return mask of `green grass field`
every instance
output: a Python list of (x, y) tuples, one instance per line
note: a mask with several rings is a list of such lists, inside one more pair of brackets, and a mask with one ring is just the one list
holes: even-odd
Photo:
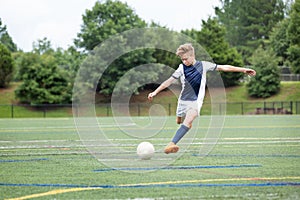
[[(300, 98), (300, 82), (281, 82), (281, 88), (278, 94), (268, 98), (252, 98), (248, 96), (246, 85), (244, 84), (226, 89), (227, 114), (234, 115), (247, 114), (254, 113), (257, 107), (263, 107), (265, 102), (274, 102), (277, 107), (283, 107), (280, 105), (283, 101), (285, 105), (284, 108), (286, 109), (290, 107), (289, 104), (292, 100), (293, 104), (293, 114), (299, 114), (299, 106), (296, 105)], [(0, 87), (0, 118), (41, 118), (45, 117), (49, 118), (56, 117), (73, 117), (72, 109), (70, 105), (51, 106), (41, 107), (31, 107), (27, 105), (21, 105), (19, 101), (16, 98), (14, 92), (21, 83), (19, 82), (13, 82), (8, 88), (2, 89)], [(133, 95), (131, 101), (136, 104), (131, 106), (131, 114), (136, 116), (141, 115), (141, 116), (148, 115), (148, 111), (149, 103), (147, 99), (147, 96), (150, 91), (143, 91), (138, 95)], [(163, 105), (168, 113), (174, 115), (176, 110), (177, 102), (177, 97), (171, 92), (167, 90), (162, 92), (154, 99), (153, 103)], [(97, 114), (99, 117), (106, 116), (112, 116), (110, 104), (98, 104), (96, 107)], [(207, 92), (202, 109), (202, 115), (210, 115), (211, 107), (209, 94)], [(98, 97), (97, 103), (109, 102), (109, 100), (102, 97)], [(240, 103), (245, 103), (242, 107)], [(240, 108), (243, 107), (243, 111)]]
[[(221, 199), (300, 199), (300, 164), (300, 115), (261, 115), (259, 116), (226, 116), (224, 125), (208, 116), (201, 116), (194, 124), (193, 128), (179, 144), (181, 148), (178, 154), (172, 155), (164, 155), (163, 148), (169, 142), (177, 128), (174, 117), (158, 119), (160, 121), (166, 120), (163, 124), (163, 128), (157, 131), (159, 127), (146, 127), (150, 119), (139, 117), (133, 118), (133, 123), (123, 123), (116, 127), (114, 118), (98, 118), (98, 125), (93, 123), (80, 127), (78, 135), (73, 118), (52, 118), (0, 119), (0, 141), (1, 159), (0, 199)], [(140, 141), (149, 141), (153, 143), (156, 149), (154, 157), (147, 161), (140, 160), (135, 153), (136, 147)], [(208, 129), (214, 134), (206, 136)], [(221, 130), (220, 136), (217, 131)]]

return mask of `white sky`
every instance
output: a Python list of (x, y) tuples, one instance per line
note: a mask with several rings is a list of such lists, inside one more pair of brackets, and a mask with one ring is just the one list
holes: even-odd
[[(31, 51), (33, 42), (46, 37), (50, 40), (54, 48), (61, 47), (65, 49), (73, 44), (73, 40), (80, 31), (80, 26), (82, 23), (82, 16), (87, 8), (91, 10), (97, 0), (0, 0), (0, 17), (4, 25), (6, 25), (9, 34), (20, 49), (24, 51)], [(213, 7), (219, 5), (219, 0), (121, 0), (128, 4), (131, 8), (135, 10), (136, 14), (147, 22), (153, 21), (174, 30), (182, 30), (194, 28), (200, 30), (201, 26), (201, 20), (205, 20), (210, 16), (214, 16), (214, 11)]]

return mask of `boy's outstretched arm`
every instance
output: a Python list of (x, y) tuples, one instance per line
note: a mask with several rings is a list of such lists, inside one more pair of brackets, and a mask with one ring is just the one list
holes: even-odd
[(176, 78), (171, 77), (165, 81), (153, 92), (148, 94), (148, 100), (152, 101), (154, 96), (156, 96), (158, 93), (171, 85), (175, 79)]
[(240, 67), (236, 67), (231, 65), (217, 65), (217, 69), (218, 71), (231, 72), (239, 72), (244, 73), (251, 76), (255, 76), (256, 75), (256, 71), (252, 69)]

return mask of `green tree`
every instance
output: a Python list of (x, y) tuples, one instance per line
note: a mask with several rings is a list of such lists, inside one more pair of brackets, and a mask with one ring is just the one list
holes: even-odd
[[(171, 37), (170, 33), (169, 35), (170, 31), (167, 27), (163, 26), (161, 26), (158, 24), (154, 22), (151, 22), (150, 27), (153, 28), (162, 28), (164, 29), (169, 33), (164, 36), (161, 31), (159, 37), (158, 41), (161, 43), (164, 42), (164, 46), (174, 46), (174, 51), (172, 52), (167, 52), (163, 50), (159, 49), (155, 49), (153, 56), (157, 61), (164, 64), (165, 65), (170, 67), (169, 69), (171, 70), (171, 68), (175, 69), (175, 71), (181, 62), (180, 58), (175, 54), (175, 53), (177, 46), (172, 45), (175, 44), (176, 44), (178, 40), (176, 37), (179, 35), (173, 33)], [(164, 70), (164, 74), (161, 74), (161, 80), (163, 79), (167, 79), (169, 75), (170, 73), (171, 75), (172, 71), (169, 71), (170, 72)], [(148, 41), (152, 43), (153, 43), (157, 42), (156, 37), (156, 35), (153, 35), (152, 38), (154, 38), (154, 41)], [(157, 88), (157, 85), (154, 85), (153, 89)]]
[(249, 95), (255, 97), (267, 98), (279, 92), (280, 90), (280, 71), (278, 65), (278, 60), (273, 52), (264, 50), (261, 46), (254, 53), (250, 60), (251, 60), (252, 67), (255, 69), (257, 73), (256, 76), (252, 77), (247, 85)]
[[(124, 2), (108, 0), (103, 2), (96, 2), (94, 6), (91, 10), (87, 10), (83, 18), (83, 24), (80, 33), (77, 34), (78, 38), (75, 41), (76, 46), (89, 52), (102, 43), (111, 37), (128, 30), (147, 27), (146, 23), (136, 15), (134, 11)], [(132, 51), (114, 60), (104, 72), (105, 64), (101, 65), (93, 62), (89, 60), (85, 62), (85, 65), (98, 65), (93, 67), (92, 66), (86, 67), (86, 71), (84, 77), (87, 80), (92, 80), (96, 82), (99, 79), (97, 84), (90, 85), (90, 89), (96, 90), (98, 92), (109, 96), (113, 91), (125, 94), (132, 91), (132, 88), (139, 85), (140, 81), (144, 80), (148, 80), (149, 76), (156, 76), (150, 71), (145, 71), (142, 73), (137, 70), (130, 70), (133, 68), (140, 65), (148, 63), (152, 63), (156, 61), (153, 57), (154, 50), (150, 49), (142, 49), (140, 50)], [(110, 59), (110, 55), (114, 55), (114, 52), (127, 51), (125, 50), (130, 48), (135, 42), (136, 37), (131, 40), (127, 40), (119, 36), (111, 46), (107, 47), (106, 55), (101, 55), (103, 60)], [(115, 87), (125, 73), (127, 76), (127, 80), (122, 79), (122, 83), (117, 89)], [(98, 74), (102, 75), (100, 79)], [(115, 46), (119, 43), (119, 47)], [(135, 80), (135, 84), (131, 83)]]
[(135, 14), (134, 10), (129, 7), (126, 3), (119, 1), (105, 0), (107, 1), (97, 1), (92, 9), (93, 10), (86, 10), (86, 14), (82, 16), (83, 22), (80, 33), (77, 34), (77, 38), (74, 42), (77, 47), (82, 48), (89, 51), (94, 49), (98, 45), (102, 42), (107, 39), (111, 36), (125, 31), (134, 28), (143, 28), (147, 26), (146, 22), (144, 21)]
[(16, 75), (15, 79), (19, 81), (22, 81), (25, 77), (25, 75), (27, 72), (28, 67), (35, 64), (36, 63), (40, 62), (40, 55), (36, 53), (30, 52), (23, 52), (19, 51), (14, 54), (14, 57), (16, 69)]
[(280, 63), (278, 63), (282, 65), (285, 64), (288, 59), (288, 50), (290, 43), (287, 36), (287, 30), (289, 23), (290, 19), (289, 18), (285, 18), (285, 19), (281, 21), (275, 26), (270, 34), (270, 46), (275, 53), (280, 59)]
[(33, 42), (33, 52), (41, 55), (47, 53), (53, 53), (54, 51), (54, 50), (51, 46), (51, 41), (49, 40), (45, 37), (42, 39), (38, 39), (37, 42)]
[(21, 51), (15, 53), (14, 55), (14, 59), (16, 64), (17, 72), (16, 76), (16, 80), (23, 80), (24, 76), (27, 72), (27, 69), (31, 66), (37, 63), (41, 62), (41, 55), (46, 54), (52, 54), (54, 53), (54, 49), (51, 47), (51, 43), (46, 37), (42, 39), (38, 39), (37, 42), (33, 42), (33, 48), (32, 52), (27, 52), (25, 53)]
[(23, 103), (38, 104), (55, 104), (70, 103), (71, 99), (73, 82), (70, 77), (71, 77), (70, 72), (59, 65), (60, 63), (58, 58), (60, 57), (58, 53), (51, 47), (51, 42), (46, 39), (41, 40), (37, 40), (39, 45), (36, 45), (33, 52), (25, 53), (19, 55), (21, 56), (17, 58), (17, 63), (19, 70), (19, 74), (18, 78), (23, 82), (15, 92), (17, 98)]
[(243, 0), (221, 0), (222, 5), (220, 9), (218, 6), (215, 10), (218, 17), (221, 23), (225, 25), (227, 32), (226, 37), (230, 44), (231, 45), (237, 47), (238, 51), (241, 53), (246, 64), (250, 63), (248, 58), (252, 55), (252, 54), (260, 45), (265, 46), (265, 40), (269, 40), (269, 34), (272, 29), (278, 22), (284, 18), (285, 6), (282, 0), (253, 0), (249, 1)]
[(71, 98), (73, 91), (73, 87), (74, 83), (78, 70), (86, 55), (78, 51), (77, 51), (75, 47), (72, 46), (65, 50), (61, 48), (57, 48), (52, 54), (55, 59), (55, 62), (58, 67), (59, 71), (64, 75), (64, 77), (67, 81), (66, 90), (68, 94), (68, 98), (69, 96)]
[(26, 72), (23, 76), (23, 82), (16, 91), (16, 96), (21, 102), (25, 103), (29, 103), (33, 105), (38, 104), (54, 104), (69, 103), (71, 98), (69, 91), (70, 91), (67, 78), (61, 69), (59, 69), (53, 56), (44, 54), (40, 57), (40, 61), (31, 65), (27, 67)]
[(59, 48), (54, 51), (53, 54), (59, 67), (60, 68), (66, 72), (71, 82), (73, 82), (76, 76), (76, 74), (82, 62), (86, 56), (86, 55), (78, 51), (77, 51), (75, 47), (71, 46), (66, 50)]
[(7, 47), (0, 43), (0, 88), (3, 88), (8, 86), (10, 82), (13, 78), (14, 72), (14, 64), (13, 59), (11, 53), (8, 49)]
[(9, 50), (9, 51), (14, 52), (18, 51), (17, 50), (17, 46), (13, 41), (10, 35), (8, 34), (7, 29), (5, 25), (2, 25), (2, 21), (0, 17), (0, 43), (4, 44)]
[(297, 74), (300, 74), (300, 0), (295, 0), (295, 2), (292, 6), (290, 17), (290, 22), (287, 29), (287, 36), (290, 43), (288, 50), (288, 60), (290, 61), (293, 72)]
[[(224, 26), (220, 25), (217, 19), (209, 18), (206, 22), (202, 20), (202, 27), (201, 31), (191, 30), (183, 31), (183, 33), (188, 35), (196, 40), (200, 44), (205, 48), (214, 61), (218, 64), (230, 64), (236, 66), (243, 66), (243, 61), (241, 56), (235, 48), (230, 47), (228, 43), (225, 38), (226, 31)], [(239, 84), (239, 80), (243, 77), (243, 73), (221, 73), (221, 74), (225, 87), (233, 86)]]

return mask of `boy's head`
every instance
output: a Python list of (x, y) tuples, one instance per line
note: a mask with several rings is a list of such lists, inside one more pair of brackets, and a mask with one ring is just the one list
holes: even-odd
[(193, 46), (189, 43), (181, 45), (177, 48), (176, 55), (180, 57), (184, 65), (185, 64), (187, 66), (193, 65), (195, 61), (195, 55)]

